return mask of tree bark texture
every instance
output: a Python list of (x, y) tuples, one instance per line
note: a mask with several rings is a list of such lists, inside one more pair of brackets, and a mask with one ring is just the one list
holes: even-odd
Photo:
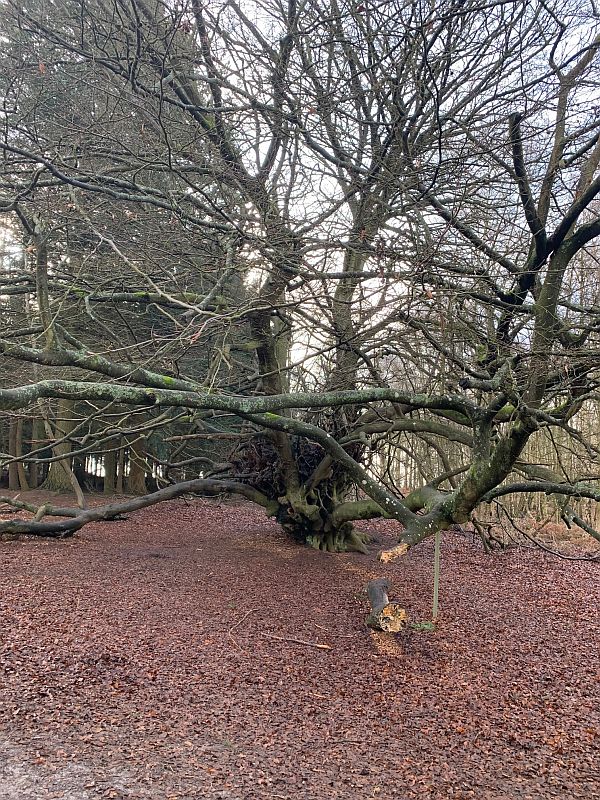
[(146, 481), (146, 471), (147, 467), (146, 454), (143, 440), (138, 438), (130, 444), (129, 451), (129, 474), (127, 480), (127, 490), (129, 494), (140, 495), (146, 494), (147, 490)]

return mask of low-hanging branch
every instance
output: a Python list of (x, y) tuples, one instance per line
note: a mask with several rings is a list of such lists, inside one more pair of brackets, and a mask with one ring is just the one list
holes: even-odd
[[(238, 494), (263, 507), (269, 512), (273, 510), (273, 503), (263, 494), (252, 487), (232, 481), (207, 479), (197, 479), (168, 486), (153, 493), (119, 502), (84, 509), (46, 507), (42, 505), (37, 509), (30, 504), (4, 498), (0, 498), (0, 502), (5, 502), (16, 508), (34, 513), (36, 518), (32, 520), (16, 519), (0, 523), (0, 534), (17, 535), (25, 534), (60, 538), (72, 535), (90, 522), (107, 521), (118, 519), (131, 512), (188, 494), (218, 495), (223, 494)], [(38, 517), (45, 515), (69, 517), (45, 522), (39, 521)]]
[(123, 379), (152, 388), (186, 391), (195, 391), (200, 389), (200, 384), (193, 382), (157, 373), (139, 366), (123, 365), (82, 349), (74, 350), (63, 347), (50, 350), (41, 350), (14, 343), (5, 339), (0, 339), (0, 354), (14, 359), (51, 367), (68, 366), (90, 371), (115, 379)]
[[(456, 411), (462, 413), (477, 413), (478, 407), (468, 399), (456, 394), (431, 395), (422, 393), (413, 393), (387, 388), (369, 388), (358, 390), (342, 390), (326, 392), (303, 392), (246, 397), (196, 391), (141, 387), (98, 382), (59, 380), (44, 380), (33, 384), (12, 388), (0, 389), (0, 409), (9, 411), (25, 408), (37, 400), (43, 398), (66, 399), (95, 402), (100, 401), (145, 406), (167, 406), (226, 411), (236, 414), (257, 414), (288, 409), (339, 407), (346, 405), (362, 405), (372, 402), (399, 402), (416, 409)], [(166, 385), (170, 379), (162, 375)]]
[(495, 499), (509, 494), (520, 493), (543, 493), (547, 495), (560, 495), (578, 498), (585, 498), (594, 500), (600, 503), (600, 490), (588, 485), (580, 483), (564, 483), (545, 481), (525, 481), (506, 484), (495, 487), (482, 497), (482, 502), (488, 503)]

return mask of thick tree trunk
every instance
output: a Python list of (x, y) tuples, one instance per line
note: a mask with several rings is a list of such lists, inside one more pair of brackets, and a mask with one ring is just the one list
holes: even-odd
[(356, 530), (350, 523), (346, 523), (342, 526), (337, 527), (329, 526), (326, 520), (326, 531), (315, 530), (307, 535), (304, 542), (311, 547), (323, 551), (334, 553), (345, 552), (359, 552), (363, 554), (368, 554), (367, 544), (370, 537), (366, 534)]
[(374, 629), (393, 633), (401, 631), (407, 622), (407, 611), (396, 603), (390, 603), (388, 597), (390, 586), (389, 581), (383, 577), (370, 581), (367, 587), (367, 593), (372, 612), (366, 617), (366, 624)]
[(112, 441), (107, 443), (107, 449), (104, 454), (103, 458), (104, 474), (104, 483), (103, 488), (104, 494), (112, 495), (115, 494), (117, 477), (118, 456), (117, 441)]
[(346, 520), (340, 521), (335, 518), (335, 509), (338, 503), (332, 501), (323, 486), (320, 491), (312, 489), (307, 496), (301, 499), (297, 495), (288, 504), (279, 500), (279, 508), (276, 514), (277, 520), (286, 532), (290, 534), (294, 539), (315, 549), (328, 552), (360, 552), (364, 554), (368, 552), (366, 545), (370, 536), (355, 529), (352, 521)]
[(124, 481), (125, 459), (125, 451), (124, 447), (120, 447), (117, 454), (117, 463), (116, 486), (116, 494), (124, 494)]
[(140, 495), (147, 494), (146, 475), (147, 464), (144, 443), (142, 439), (137, 439), (131, 443), (129, 450), (129, 473), (127, 481), (127, 489), (129, 494)]
[[(21, 459), (22, 455), (23, 420), (20, 418), (10, 420), (9, 427), (9, 452), (10, 456), (16, 459)], [(27, 491), (29, 487), (23, 463), (19, 460), (9, 463), (9, 489), (16, 491)]]
[[(38, 417), (34, 417), (31, 423), (31, 450), (37, 450), (42, 447), (45, 440), (44, 426), (42, 420)], [(29, 482), (31, 490), (39, 487), (43, 473), (42, 465), (31, 461), (29, 468)]]
[(17, 469), (20, 487), (23, 492), (29, 490), (29, 486), (23, 462), (20, 460), (23, 455), (23, 419), (19, 418), (17, 421), (16, 438), (16, 449), (15, 454), (18, 459), (17, 464)]
[[(67, 441), (60, 441), (74, 430), (76, 424), (74, 416), (74, 400), (60, 400), (57, 409), (57, 414), (54, 431), (54, 438), (59, 442), (52, 446), (53, 457), (61, 457), (60, 460), (52, 462), (47, 476), (42, 488), (48, 491), (66, 492), (74, 491), (78, 499), (78, 503), (83, 507), (83, 496), (78, 482), (71, 468), (69, 455), (71, 451), (71, 444)], [(53, 434), (48, 422), (49, 435)]]
[[(18, 474), (15, 461), (8, 464), (8, 488), (12, 491), (18, 491), (20, 488)], [(8, 436), (8, 451), (10, 456), (14, 457), (16, 448), (16, 419), (11, 419), (9, 423)]]

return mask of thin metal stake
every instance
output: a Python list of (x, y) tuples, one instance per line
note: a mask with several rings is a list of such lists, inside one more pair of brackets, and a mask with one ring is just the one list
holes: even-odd
[(439, 599), (440, 558), (441, 540), (441, 532), (437, 531), (435, 535), (434, 566), (434, 581), (433, 594), (432, 619), (435, 623), (438, 615)]

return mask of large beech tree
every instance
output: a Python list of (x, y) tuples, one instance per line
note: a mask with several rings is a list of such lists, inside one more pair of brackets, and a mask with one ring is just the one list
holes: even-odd
[[(600, 27), (593, 2), (349, 2), (333, 0), (226, 2), (135, 0), (61, 0), (23, 4), (1, 0), (4, 33), (2, 210), (23, 233), (23, 268), (2, 273), (3, 293), (26, 294), (35, 325), (6, 327), (0, 345), (3, 362), (38, 365), (27, 382), (3, 382), (0, 409), (25, 411), (43, 398), (70, 400), (97, 417), (116, 404), (166, 420), (175, 415), (193, 430), (239, 432), (240, 444), (228, 461), (207, 466), (202, 476), (126, 503), (93, 510), (53, 509), (67, 519), (2, 522), (0, 530), (59, 533), (185, 492), (238, 493), (265, 507), (295, 538), (327, 550), (365, 549), (352, 522), (384, 515), (405, 525), (395, 554), (450, 525), (467, 521), (479, 505), (518, 491), (560, 495), (564, 517), (600, 536), (573, 508), (576, 498), (600, 499), (597, 476), (555, 473), (522, 457), (528, 439), (559, 427), (594, 460), (598, 442), (582, 442), (576, 415), (597, 399), (600, 305), (597, 260), (600, 124), (597, 102)], [(386, 467), (399, 435), (409, 456), (411, 436), (436, 450), (440, 467), (403, 496)], [(136, 336), (136, 315), (149, 309), (163, 322)], [(110, 348), (106, 329), (111, 319), (131, 336)]]

